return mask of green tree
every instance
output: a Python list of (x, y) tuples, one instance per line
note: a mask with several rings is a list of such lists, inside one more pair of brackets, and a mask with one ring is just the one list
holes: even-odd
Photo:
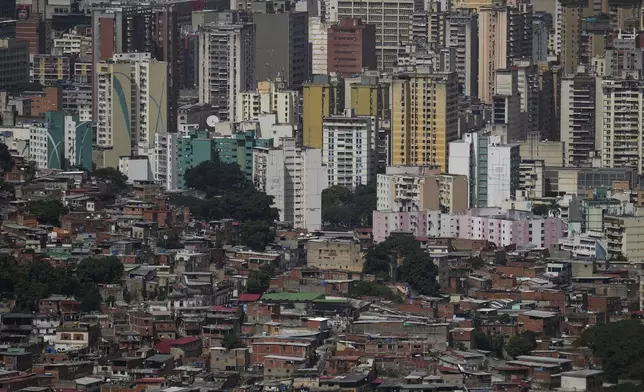
[(440, 289), (438, 282), (436, 278), (438, 274), (437, 268), (427, 253), (422, 250), (417, 250), (413, 253), (404, 257), (402, 268), (402, 279), (408, 283), (411, 289), (422, 295), (433, 295), (439, 293)]
[(0, 170), (2, 170), (2, 172), (10, 172), (12, 169), (14, 164), (9, 149), (7, 145), (3, 143), (0, 143)]
[(96, 284), (95, 284), (89, 282), (82, 284), (81, 289), (82, 294), (81, 303), (81, 311), (88, 312), (99, 311), (102, 300), (100, 293)]
[(617, 252), (609, 259), (612, 261), (628, 261), (628, 258), (621, 252)]
[(561, 207), (559, 203), (559, 199), (554, 199), (552, 200), (551, 200), (548, 206), (548, 210), (549, 214), (555, 217), (559, 216), (561, 213)]
[(221, 196), (230, 190), (237, 189), (252, 188), (252, 184), (248, 181), (238, 165), (233, 163), (222, 163), (217, 156), (216, 160), (202, 162), (195, 167), (188, 170), (185, 175), (185, 182), (188, 187), (200, 191), (205, 192), (208, 198), (216, 196)]
[(108, 306), (112, 307), (114, 306), (116, 302), (116, 298), (112, 295), (109, 295), (105, 302)]
[(259, 270), (255, 271), (251, 271), (248, 277), (247, 282), (246, 289), (248, 293), (261, 294), (265, 292), (269, 288), (270, 284), (270, 280), (274, 273), (274, 267), (269, 263), (262, 266)]
[(376, 189), (374, 185), (358, 185), (354, 191), (348, 188), (340, 186), (333, 186), (322, 191), (322, 221), (329, 226), (345, 228), (352, 228), (362, 226), (370, 226), (372, 222), (373, 211), (376, 209), (377, 199)]
[(494, 352), (497, 357), (501, 358), (503, 357), (504, 339), (503, 335), (498, 334), (496, 335), (489, 335), (482, 332), (476, 332), (474, 335), (474, 342), (477, 349)]
[(246, 221), (241, 224), (241, 226), (239, 234), (241, 243), (249, 247), (255, 251), (265, 251), (267, 245), (275, 240), (275, 233), (269, 224), (264, 221)]
[(59, 200), (36, 200), (30, 202), (28, 207), (31, 214), (36, 216), (39, 223), (49, 225), (60, 226), (60, 216), (66, 214), (68, 210)]
[(621, 377), (644, 381), (644, 326), (638, 319), (628, 319), (595, 326), (586, 329), (574, 344), (578, 346), (587, 346), (592, 350), (594, 355), (601, 359), (603, 369), (606, 373), (608, 380), (614, 382)]
[(508, 341), (505, 347), (507, 354), (514, 358), (519, 356), (528, 354), (537, 347), (536, 337), (535, 334), (530, 331), (524, 331), (524, 332), (511, 337)]
[[(419, 242), (411, 234), (392, 234), (384, 241), (369, 248), (365, 255), (365, 261), (362, 272), (375, 275), (381, 278), (399, 280), (408, 283), (411, 289), (423, 295), (433, 295), (439, 292), (439, 287), (436, 277), (438, 273), (437, 269), (430, 257), (420, 246)], [(403, 264), (398, 267), (400, 260)]]
[(35, 161), (29, 161), (27, 165), (24, 169), (24, 174), (25, 180), (27, 183), (31, 183), (36, 177), (38, 168), (37, 169), (37, 165)]
[(123, 287), (123, 301), (129, 304), (131, 301), (131, 296), (129, 292), (129, 290), (126, 284)]
[(549, 210), (549, 209), (548, 205), (544, 204), (537, 204), (532, 207), (532, 210), (533, 214), (540, 216), (548, 216)]
[(79, 263), (76, 272), (79, 279), (82, 283), (89, 282), (96, 284), (101, 283), (109, 284), (116, 283), (120, 283), (123, 276), (124, 266), (118, 258), (113, 256), (108, 256), (110, 257), (87, 259)]
[(351, 290), (351, 294), (358, 297), (365, 296), (378, 297), (390, 301), (401, 303), (403, 300), (401, 296), (397, 293), (393, 291), (388, 287), (384, 285), (373, 282), (367, 281), (358, 281), (353, 284)]
[(96, 180), (99, 190), (100, 196), (104, 199), (111, 199), (123, 192), (127, 187), (127, 176), (115, 168), (109, 167), (96, 170), (92, 173), (92, 177)]
[(241, 348), (245, 347), (245, 346), (235, 334), (230, 333), (226, 335), (225, 335), (223, 340), (222, 342), (222, 346), (228, 350), (231, 350), (237, 348)]

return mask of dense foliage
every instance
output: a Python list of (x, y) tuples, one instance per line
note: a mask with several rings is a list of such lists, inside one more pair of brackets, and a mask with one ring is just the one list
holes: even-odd
[(39, 223), (49, 225), (60, 226), (60, 216), (67, 213), (67, 209), (59, 200), (37, 200), (29, 202), (29, 210), (31, 214), (36, 216)]
[(639, 320), (630, 319), (594, 326), (585, 330), (575, 344), (589, 347), (595, 356), (601, 358), (602, 366), (608, 379), (613, 382), (622, 377), (638, 380), (644, 380), (644, 326)]
[(239, 237), (241, 243), (255, 250), (263, 251), (268, 243), (274, 239), (273, 223), (279, 219), (279, 211), (272, 207), (273, 198), (255, 189), (252, 183), (246, 179), (238, 165), (234, 164), (222, 163), (218, 161), (206, 161), (186, 172), (186, 185), (195, 190), (205, 193), (205, 199), (193, 196), (181, 195), (172, 195), (169, 203), (189, 207), (192, 214), (195, 218), (208, 220), (231, 219), (241, 222)]
[(259, 270), (250, 272), (249, 276), (248, 276), (246, 288), (248, 293), (261, 294), (265, 292), (269, 288), (270, 284), (270, 280), (274, 273), (274, 267), (270, 264), (264, 264)]
[(331, 227), (344, 228), (351, 228), (365, 226), (371, 226), (372, 222), (373, 212), (376, 208), (377, 204), (377, 197), (375, 185), (360, 185), (353, 191), (349, 188), (338, 186), (333, 186), (322, 191), (322, 220), (324, 224)]
[(92, 177), (96, 180), (99, 190), (99, 196), (104, 199), (115, 197), (126, 189), (127, 189), (127, 176), (115, 168), (109, 167), (96, 170), (92, 173)]
[(533, 350), (537, 348), (536, 334), (531, 331), (525, 331), (517, 335), (511, 337), (508, 341), (505, 347), (505, 350), (508, 355), (514, 358), (523, 355), (527, 355)]
[(97, 287), (97, 283), (119, 283), (123, 273), (123, 265), (117, 258), (111, 257), (100, 259), (91, 259), (81, 262), (75, 271), (71, 269), (57, 268), (42, 260), (18, 263), (13, 257), (3, 255), (0, 259), (0, 292), (4, 294), (11, 293), (15, 294), (17, 310), (36, 311), (38, 299), (46, 298), (53, 294), (58, 294), (75, 297), (81, 301), (81, 310), (86, 311), (98, 310), (101, 303), (101, 297)]
[(502, 358), (503, 356), (504, 340), (504, 336), (500, 334), (490, 335), (486, 334), (482, 332), (476, 332), (474, 335), (474, 342), (477, 349), (489, 351), (494, 352), (497, 357)]
[(439, 286), (437, 280), (437, 268), (429, 256), (411, 234), (392, 234), (384, 241), (369, 248), (365, 256), (363, 272), (376, 275), (379, 279), (390, 280), (396, 280), (406, 282), (412, 290), (423, 295), (433, 295), (439, 292)]
[(187, 186), (193, 189), (205, 192), (207, 198), (211, 198), (215, 196), (221, 196), (230, 191), (243, 189), (247, 188), (251, 185), (237, 164), (231, 163), (223, 163), (218, 159), (216, 160), (203, 162), (194, 168), (188, 170), (185, 175), (185, 181)]
[(13, 162), (7, 145), (3, 143), (0, 143), (0, 170), (2, 170), (2, 172), (8, 172), (12, 170), (13, 166)]
[(369, 296), (378, 297), (386, 300), (398, 302), (402, 302), (402, 298), (399, 294), (394, 292), (388, 287), (384, 285), (373, 282), (367, 281), (356, 281), (352, 288), (351, 294), (358, 297), (363, 296)]
[(275, 239), (275, 233), (271, 226), (268, 222), (252, 220), (253, 221), (246, 221), (241, 224), (240, 233), (240, 240), (241, 242), (255, 251), (264, 251), (267, 245)]

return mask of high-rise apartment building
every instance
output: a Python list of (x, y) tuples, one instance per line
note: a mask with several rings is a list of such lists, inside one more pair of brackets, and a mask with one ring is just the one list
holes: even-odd
[(410, 25), (416, 1), (412, 0), (396, 0), (384, 2), (380, 0), (368, 0), (364, 1), (354, 0), (331, 0), (331, 8), (337, 9), (338, 18), (360, 18), (363, 23), (376, 25), (376, 47), (379, 70), (392, 71), (400, 53), (404, 52), (404, 47), (410, 42)]
[(239, 122), (244, 121), (258, 121), (260, 114), (275, 114), (277, 124), (284, 124), (297, 125), (299, 122), (299, 92), (292, 90), (287, 90), (284, 82), (280, 79), (272, 81), (265, 81), (257, 83), (257, 87), (255, 91), (251, 91), (243, 92), (237, 96), (237, 117), (235, 121)]
[(115, 54), (111, 60), (100, 62), (96, 74), (98, 79), (96, 104), (97, 108), (97, 146), (104, 150), (101, 167), (118, 167), (118, 159), (122, 156), (128, 156), (133, 153), (146, 156), (153, 150), (156, 133), (167, 133), (167, 89), (167, 64), (152, 59), (149, 53)]
[(361, 116), (375, 116), (381, 121), (390, 119), (391, 110), (389, 97), (390, 89), (390, 79), (386, 79), (378, 77), (361, 75), (355, 78), (345, 78), (345, 92), (348, 97), (345, 97), (345, 108), (354, 110), (355, 114)]
[(69, 56), (59, 55), (38, 54), (33, 56), (33, 60), (31, 66), (32, 81), (44, 85), (53, 85), (63, 81), (68, 81), (72, 79), (73, 67), (73, 61)]
[(308, 147), (321, 149), (323, 144), (323, 117), (333, 115), (337, 115), (343, 113), (345, 106), (345, 100), (344, 83), (341, 79), (324, 75), (316, 75), (311, 83), (304, 86), (303, 91), (303, 145)]
[(328, 170), (328, 187), (336, 185), (351, 188), (372, 183), (376, 177), (377, 162), (376, 135), (377, 119), (373, 116), (356, 116), (354, 110), (346, 109), (343, 116), (331, 116), (323, 118), (323, 138), (322, 161)]
[(455, 48), (456, 50), (456, 62), (455, 67), (459, 77), (459, 83), (465, 96), (478, 97), (478, 52), (479, 48), (478, 31), (478, 15), (470, 10), (458, 10), (458, 12), (448, 14), (445, 18), (445, 46)]
[(602, 112), (596, 108), (596, 77), (587, 73), (581, 72), (575, 75), (564, 76), (561, 80), (560, 123), (561, 141), (565, 142), (567, 165), (574, 166), (590, 166), (596, 151), (602, 142), (601, 133), (596, 131), (602, 120), (596, 117)]
[(0, 38), (0, 89), (10, 89), (29, 82), (29, 47), (28, 43), (18, 41), (14, 39), (4, 39)]
[(294, 138), (282, 138), (279, 148), (255, 148), (253, 154), (253, 182), (258, 190), (262, 191), (274, 198), (274, 207), (279, 210), (280, 221), (289, 222), (296, 228), (306, 229), (310, 231), (320, 230), (322, 226), (322, 192), (328, 184), (326, 167), (322, 163), (322, 150), (298, 146)]
[[(561, 15), (558, 21), (561, 41), (560, 61), (564, 75), (570, 75), (576, 72), (578, 65), (588, 65), (591, 58), (597, 55), (603, 55), (606, 42), (606, 34), (610, 21), (606, 16), (609, 12), (608, 0), (560, 0), (561, 6)], [(589, 17), (596, 17), (595, 22), (587, 23)]]
[(348, 74), (353, 74), (360, 73), (364, 70), (374, 70), (377, 68), (375, 32), (375, 26), (371, 24), (363, 24), (360, 19), (350, 18), (343, 19), (337, 24), (331, 25), (328, 31), (328, 44), (327, 48), (328, 52), (327, 71)]
[(507, 6), (487, 6), (479, 9), (479, 47), (478, 78), (478, 96), (484, 103), (492, 103), (492, 97), (495, 93), (494, 88), (496, 70), (510, 68), (514, 59), (530, 58), (532, 54), (532, 20), (530, 8), (518, 9)]
[(254, 78), (255, 32), (253, 24), (222, 24), (205, 26), (199, 35), (199, 102), (213, 105), (221, 121), (236, 121), (239, 117), (237, 110), (237, 97), (241, 92), (252, 89), (254, 84)]
[(179, 133), (159, 133), (155, 135), (155, 145), (153, 169), (153, 179), (166, 189), (171, 190), (178, 189), (177, 161), (178, 155), (178, 145), (177, 141), (179, 137)]
[(328, 30), (331, 24), (326, 22), (323, 22), (319, 16), (314, 17), (309, 17), (309, 22), (308, 27), (309, 31), (308, 35), (309, 43), (311, 47), (311, 59), (312, 69), (311, 71), (313, 75), (324, 75), (328, 74), (327, 65), (328, 49), (327, 51), (328, 39)]
[(184, 137), (180, 137), (176, 139), (176, 151), (177, 155), (174, 158), (176, 162), (176, 183), (177, 189), (186, 189), (185, 175), (188, 170), (197, 166), (203, 162), (216, 159), (217, 154), (215, 141), (207, 131), (195, 131)]
[[(121, 53), (150, 53), (152, 59), (166, 63), (167, 73), (165, 77), (167, 88), (167, 115), (165, 128), (174, 133), (177, 126), (174, 122), (177, 116), (178, 84), (179, 29), (176, 10), (174, 4), (160, 5), (138, 5), (127, 4), (116, 6), (100, 6), (92, 8), (92, 61), (95, 70), (99, 62), (111, 59), (114, 54)], [(95, 76), (94, 81), (94, 92), (96, 93), (97, 81)]]
[(596, 123), (597, 130), (601, 139), (601, 153), (602, 167), (617, 168), (637, 168), (638, 174), (643, 174), (642, 152), (642, 140), (644, 136), (644, 119), (642, 115), (644, 111), (644, 83), (638, 80), (628, 79), (605, 79), (600, 81), (601, 95), (598, 100), (596, 109), (601, 120)]
[(391, 103), (392, 107), (391, 126), (391, 141), (392, 157), (391, 161), (393, 165), (435, 165), (440, 167), (442, 171), (447, 171), (448, 159), (448, 143), (457, 139), (458, 135), (458, 77), (456, 73), (438, 73), (434, 74), (420, 70), (414, 74), (404, 74), (396, 76), (392, 83)]
[(505, 200), (512, 200), (516, 197), (520, 178), (520, 144), (502, 144), (499, 136), (474, 132), (464, 134), (462, 140), (450, 143), (449, 160), (450, 174), (459, 174), (468, 177), (470, 208), (500, 206)]
[(252, 18), (256, 31), (255, 60), (255, 81), (274, 79), (281, 77), (290, 89), (300, 89), (304, 83), (310, 79), (311, 71), (308, 31), (308, 12), (292, 12), (253, 13)]

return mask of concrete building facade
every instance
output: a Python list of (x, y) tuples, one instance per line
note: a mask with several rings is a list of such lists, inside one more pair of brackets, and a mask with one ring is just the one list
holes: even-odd
[(392, 82), (391, 103), (392, 107), (391, 128), (391, 149), (392, 155), (391, 164), (396, 165), (417, 165), (421, 166), (438, 165), (444, 173), (448, 170), (448, 143), (457, 139), (458, 135), (458, 77), (456, 73), (438, 73), (434, 74), (420, 70), (414, 74), (398, 75)]
[(295, 138), (283, 138), (279, 148), (255, 148), (253, 152), (253, 182), (258, 190), (274, 197), (274, 207), (279, 209), (280, 221), (289, 222), (295, 228), (302, 228), (310, 231), (320, 230), (322, 226), (321, 203), (321, 194), (328, 184), (326, 167), (322, 163), (322, 150), (297, 146)]
[(240, 93), (252, 89), (255, 84), (255, 28), (253, 24), (223, 24), (209, 25), (199, 35), (199, 103), (213, 105), (220, 120), (225, 121), (236, 121), (240, 116), (237, 112), (237, 100)]
[(372, 183), (376, 177), (377, 156), (376, 143), (377, 122), (374, 116), (356, 116), (353, 110), (347, 109), (344, 116), (331, 116), (323, 118), (323, 137), (322, 160), (327, 169), (329, 187), (336, 185), (351, 188)]

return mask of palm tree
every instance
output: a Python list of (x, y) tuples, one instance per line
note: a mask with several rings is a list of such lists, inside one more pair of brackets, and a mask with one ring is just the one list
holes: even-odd
[(559, 204), (559, 200), (561, 199), (553, 199), (548, 206), (548, 213), (555, 217), (559, 216), (561, 212), (561, 207)]

